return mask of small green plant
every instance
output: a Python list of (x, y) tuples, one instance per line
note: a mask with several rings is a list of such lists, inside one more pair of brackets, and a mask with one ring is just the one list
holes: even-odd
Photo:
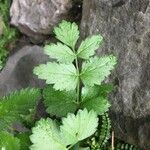
[(131, 144), (129, 144), (119, 140), (116, 140), (115, 145), (116, 150), (140, 150), (138, 147)]
[[(110, 88), (110, 86), (106, 85), (103, 86), (102, 83), (104, 80), (110, 73), (116, 63), (116, 57), (112, 55), (100, 57), (94, 56), (95, 50), (97, 50), (101, 44), (103, 39), (100, 35), (94, 35), (87, 38), (82, 42), (78, 48), (76, 46), (77, 41), (79, 37), (79, 33), (78, 26), (74, 23), (63, 21), (54, 30), (56, 37), (60, 42), (54, 44), (46, 45), (44, 49), (45, 53), (56, 60), (55, 62), (49, 62), (46, 64), (42, 64), (37, 67), (35, 67), (34, 72), (40, 79), (45, 79), (47, 84), (51, 84), (54, 86), (49, 86), (43, 90), (44, 103), (47, 108), (47, 112), (52, 116), (59, 118), (63, 117), (59, 123), (55, 120), (49, 119), (41, 119), (37, 124), (32, 130), (32, 134), (30, 138), (33, 144), (30, 148), (32, 150), (42, 150), (40, 149), (49, 150), (65, 150), (74, 149), (78, 150), (84, 148), (88, 149), (91, 147), (84, 147), (84, 140), (92, 136), (96, 131), (99, 124), (98, 120), (100, 120), (98, 116), (102, 116), (109, 109), (110, 105), (107, 99), (107, 95)], [(103, 138), (101, 135), (100, 140), (102, 144), (106, 142), (106, 136)], [(101, 133), (108, 134), (104, 127), (103, 128)], [(103, 124), (105, 124), (103, 119)]]
[(110, 139), (111, 125), (110, 120), (108, 116), (108, 113), (104, 113), (104, 115), (102, 115), (101, 121), (102, 123), (100, 124), (98, 129), (92, 138), (89, 139), (88, 144), (90, 148), (91, 146), (91, 150), (107, 150), (105, 149), (109, 150), (108, 147), (108, 145), (111, 143), (107, 140), (111, 140)]
[[(53, 44), (47, 45), (43, 48), (45, 53), (55, 60), (54, 62), (49, 62), (46, 64), (42, 64), (34, 68), (34, 72), (40, 79), (44, 79), (48, 85), (43, 90), (35, 89), (29, 89), (29, 88), (12, 93), (11, 95), (0, 98), (0, 150), (68, 150), (111, 150), (109, 141), (111, 125), (108, 115), (110, 104), (107, 98), (108, 95), (113, 89), (112, 85), (102, 83), (106, 77), (110, 76), (110, 72), (114, 67), (116, 63), (116, 57), (112, 55), (100, 57), (94, 56), (94, 54), (101, 44), (103, 38), (99, 35), (94, 35), (89, 37), (82, 41), (79, 47), (75, 46), (79, 37), (79, 33), (78, 26), (74, 23), (63, 21), (54, 30), (56, 37), (60, 42)], [(36, 105), (40, 99), (43, 100), (43, 103), (46, 108), (47, 116), (46, 118), (42, 117), (35, 123), (35, 118), (33, 114), (36, 114)], [(129, 149), (134, 148), (130, 145), (117, 143), (115, 146), (116, 149)], [(13, 126), (17, 123), (22, 123), (26, 130), (20, 131)]]
[(17, 34), (17, 30), (16, 29), (11, 27), (9, 23), (9, 12), (10, 4), (10, 0), (0, 0), (0, 70), (2, 69), (3, 65), (8, 54), (8, 49), (7, 47), (9, 43), (13, 42), (16, 38)]
[[(25, 121), (25, 115), (26, 117), (29, 113), (30, 115), (30, 109), (33, 109), (36, 105), (41, 94), (39, 90), (37, 89), (28, 89), (30, 88), (14, 92), (7, 96), (0, 98), (0, 150), (24, 150), (20, 146), (21, 140), (20, 141), (20, 136), (16, 137), (13, 135), (16, 135), (17, 131), (15, 130), (14, 125), (16, 123), (24, 123)], [(27, 143), (25, 141), (24, 139), (24, 143)], [(25, 150), (27, 150), (28, 149), (24, 149)], [(25, 148), (25, 144), (24, 145)]]

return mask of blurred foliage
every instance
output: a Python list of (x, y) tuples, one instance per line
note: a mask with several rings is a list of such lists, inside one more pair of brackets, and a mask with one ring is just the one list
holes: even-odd
[(10, 43), (15, 41), (16, 39), (17, 33), (18, 33), (16, 29), (10, 26), (9, 20), (10, 20), (9, 16), (9, 12), (11, 1), (12, 0), (0, 0), (0, 68), (1, 70), (5, 62), (6, 58), (8, 54), (8, 48), (9, 50), (8, 46)]

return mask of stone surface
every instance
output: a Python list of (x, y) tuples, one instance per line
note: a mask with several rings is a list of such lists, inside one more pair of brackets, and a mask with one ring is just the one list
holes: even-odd
[(83, 15), (82, 19), (81, 28), (83, 38), (89, 35), (93, 34), (97, 34), (101, 33), (105, 40), (101, 49), (99, 49), (97, 53), (98, 55), (109, 54), (115, 54), (118, 58), (118, 64), (114, 73), (110, 78), (118, 87), (111, 97), (112, 106), (111, 109), (111, 115), (113, 122), (113, 128), (114, 128), (116, 137), (118, 137), (132, 144), (135, 144), (146, 150), (150, 149), (150, 1), (148, 0), (84, 0), (83, 9)]
[(57, 25), (60, 20), (65, 19), (69, 10), (70, 9), (72, 5), (72, 1), (70, 0), (33, 0), (35, 1), (29, 0), (13, 0), (12, 5), (10, 11), (11, 20), (11, 24), (14, 25), (19, 28), (21, 32), (27, 35), (33, 39), (37, 42), (41, 42), (44, 38), (44, 35), (48, 35), (52, 31), (54, 26)]
[(12, 91), (28, 87), (43, 87), (45, 84), (45, 82), (41, 80), (38, 79), (37, 76), (33, 75), (33, 68), (39, 64), (47, 62), (49, 60), (48, 56), (43, 53), (43, 49), (41, 47), (37, 46), (26, 46), (21, 49), (13, 54), (9, 57), (7, 62), (4, 68), (0, 73), (0, 96), (6, 95), (7, 94)]

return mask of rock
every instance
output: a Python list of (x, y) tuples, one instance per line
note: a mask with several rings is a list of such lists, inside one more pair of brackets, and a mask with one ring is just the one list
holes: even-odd
[(2, 96), (8, 94), (9, 92), (24, 88), (29, 87), (43, 87), (45, 84), (45, 82), (41, 80), (38, 79), (33, 73), (33, 68), (39, 64), (47, 62), (49, 60), (48, 56), (43, 53), (43, 49), (41, 47), (37, 46), (26, 46), (24, 47), (9, 57), (7, 62), (4, 68), (0, 73), (0, 96)]
[(110, 79), (112, 81), (118, 86), (117, 90), (112, 94), (111, 99), (112, 106), (111, 109), (111, 115), (114, 131), (115, 129), (115, 136), (132, 144), (138, 145), (142, 148), (146, 150), (150, 149), (150, 1), (148, 0), (84, 0), (83, 5), (83, 14), (81, 26), (82, 36), (84, 38), (89, 35), (94, 34), (102, 34), (105, 40), (102, 47), (98, 50), (97, 55), (110, 54), (115, 54), (118, 58), (118, 64), (114, 73)]
[(13, 0), (12, 5), (10, 11), (11, 20), (11, 24), (19, 28), (20, 31), (25, 34), (32, 38), (35, 42), (40, 42), (44, 39), (45, 35), (46, 35), (50, 34), (53, 29), (53, 27), (57, 25), (60, 21), (61, 20), (66, 18), (70, 8), (71, 8), (72, 4), (72, 1), (70, 0), (33, 0), (35, 1), (27, 0)]

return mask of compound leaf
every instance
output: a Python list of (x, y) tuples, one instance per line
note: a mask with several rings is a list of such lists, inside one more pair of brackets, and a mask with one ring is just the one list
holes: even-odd
[(54, 28), (54, 33), (56, 34), (56, 38), (65, 44), (69, 46), (73, 49), (74, 49), (76, 43), (79, 37), (79, 32), (78, 27), (76, 23), (71, 23), (63, 20), (59, 25), (59, 26)]
[(78, 80), (79, 77), (78, 77), (76, 69), (73, 64), (61, 64), (48, 62), (47, 64), (42, 64), (37, 67), (34, 68), (34, 74), (38, 75), (39, 78), (42, 79), (46, 80), (46, 83), (49, 84), (54, 84), (54, 88), (57, 90), (68, 90), (66, 91), (74, 90), (76, 87)]
[(4, 130), (11, 126), (15, 121), (22, 120), (22, 119), (21, 115), (25, 115), (29, 114), (29, 109), (30, 109), (34, 108), (36, 104), (38, 99), (40, 96), (40, 91), (37, 89), (22, 89), (24, 90), (17, 91), (13, 93), (8, 96), (7, 96), (0, 98), (0, 130)]
[(0, 135), (0, 150), (20, 150), (20, 142), (18, 138), (16, 138), (11, 134), (7, 132), (2, 132), (1, 130)]
[(94, 35), (91, 37), (89, 37), (84, 40), (81, 44), (77, 52), (77, 56), (84, 59), (89, 59), (90, 56), (94, 55), (95, 50), (98, 49), (103, 39), (102, 36), (98, 35)]
[(32, 129), (32, 133), (33, 133), (30, 137), (30, 139), (33, 144), (30, 148), (30, 150), (43, 150), (41, 149), (46, 150), (67, 150), (66, 147), (66, 146), (62, 141), (61, 137), (60, 136), (60, 132), (55, 122), (50, 119), (40, 119), (42, 120), (38, 121), (37, 126)]
[(96, 129), (98, 125), (98, 119), (97, 114), (93, 111), (88, 112), (85, 108), (84, 110), (79, 110), (76, 116), (73, 114), (68, 114), (68, 116), (67, 117), (62, 119), (62, 124), (59, 129), (55, 122), (50, 119), (42, 119), (37, 123), (36, 127), (33, 128), (32, 131), (33, 134), (30, 137), (30, 139), (33, 144), (30, 148), (32, 150), (42, 150), (40, 149), (49, 150), (67, 150), (67, 148), (66, 147), (70, 145), (74, 145), (79, 141), (84, 139), (90, 136), (95, 133)]
[(59, 116), (57, 117), (62, 117), (67, 115), (68, 112), (73, 113), (75, 112), (77, 108), (77, 104), (75, 102), (76, 98), (76, 94), (75, 91), (68, 91), (70, 92), (64, 91), (59, 91), (52, 88), (52, 86), (49, 86), (45, 88), (43, 92), (45, 107), (46, 105), (47, 109), (46, 111), (51, 114), (54, 115)]
[(67, 46), (62, 44), (63, 43), (59, 43), (55, 44), (47, 45), (44, 47), (45, 54), (49, 55), (50, 57), (58, 60), (58, 62), (65, 63), (72, 63), (75, 58), (76, 58), (76, 54), (74, 54), (72, 50)]
[(97, 58), (99, 57), (90, 58), (90, 60), (84, 63), (83, 63), (82, 67), (82, 71), (80, 75), (81, 78), (85, 86), (94, 86), (94, 84), (99, 85), (100, 85), (103, 80), (104, 82), (105, 77), (109, 77), (107, 76), (110, 75), (110, 71), (114, 68), (114, 66), (116, 63), (116, 57), (115, 57), (111, 55), (109, 56), (108, 56)]
[(66, 145), (75, 144), (79, 141), (80, 141), (90, 136), (95, 133), (96, 129), (98, 125), (98, 120), (96, 112), (95, 112), (92, 110), (88, 112), (87, 109), (83, 109), (85, 110), (79, 110), (76, 116), (73, 114), (68, 114), (68, 116), (67, 117), (62, 119), (62, 124), (64, 124), (60, 126), (61, 134), (62, 137), (66, 144)]

